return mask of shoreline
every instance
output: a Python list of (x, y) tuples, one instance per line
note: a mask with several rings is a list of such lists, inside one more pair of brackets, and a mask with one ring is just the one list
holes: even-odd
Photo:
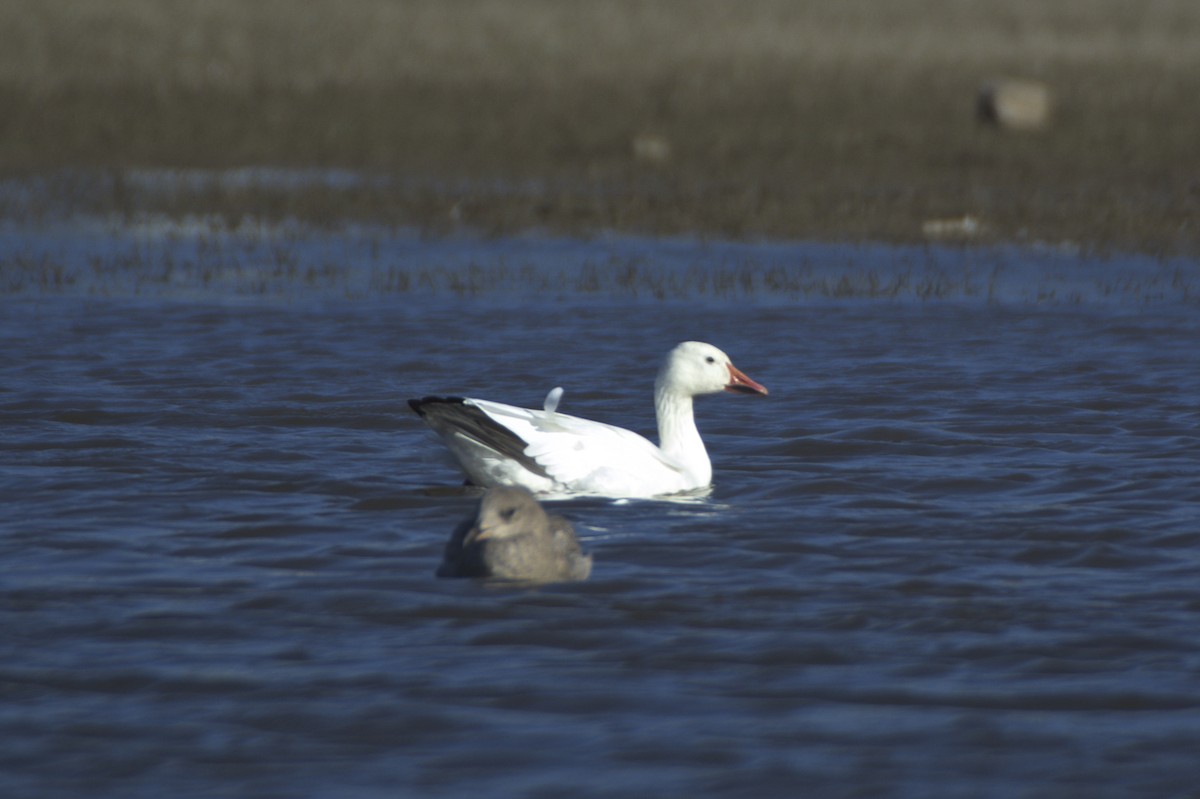
[[(114, 0), (103, 13), (77, 0), (56, 0), (21, 15), (0, 9), (8, 55), (0, 57), (0, 104), (9, 111), (0, 129), (0, 178), (20, 182), (74, 171), (114, 175), (112, 193), (65, 200), (123, 213), (208, 214), (329, 224), (342, 220), (413, 226), (438, 235), (464, 226), (498, 236), (539, 229), (572, 236), (598, 232), (834, 241), (1012, 243), (1044, 241), (1165, 256), (1200, 255), (1200, 10), (1181, 0), (1169, 0), (1138, 16), (1113, 0), (1065, 0), (1048, 9), (1028, 0), (993, 8), (988, 3), (902, 0), (883, 9), (854, 1), (832, 9), (797, 9), (783, 0), (755, 0), (736, 19), (716, 0), (645, 5), (617, 0), (587, 6), (534, 0), (489, 4), (314, 2), (288, 17), (286, 4), (216, 2), (197, 8), (170, 0)], [(380, 178), (367, 187), (184, 186), (158, 196), (129, 191), (128, 170), (245, 169), (343, 170)], [(984, 125), (974, 114), (979, 90), (989, 80), (1013, 76), (1036, 79), (1052, 92), (1051, 117), (1043, 130), (1019, 131)]]

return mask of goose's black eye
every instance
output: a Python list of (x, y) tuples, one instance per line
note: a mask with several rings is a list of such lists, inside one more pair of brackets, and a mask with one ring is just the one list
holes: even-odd
[(712, 356), (707, 356), (706, 358), (706, 362), (710, 364), (715, 363), (715, 358)]
[(507, 508), (503, 510), (499, 514), (504, 521), (510, 521), (516, 512), (516, 508)]

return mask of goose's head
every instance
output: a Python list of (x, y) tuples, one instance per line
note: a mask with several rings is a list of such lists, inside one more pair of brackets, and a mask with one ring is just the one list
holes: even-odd
[(659, 389), (691, 396), (728, 391), (751, 394), (767, 395), (768, 390), (735, 367), (725, 353), (713, 345), (689, 340), (678, 345), (669, 353), (655, 383)]

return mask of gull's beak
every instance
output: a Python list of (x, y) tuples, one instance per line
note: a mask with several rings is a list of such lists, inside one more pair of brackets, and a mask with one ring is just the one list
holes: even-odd
[(767, 388), (749, 377), (739, 370), (731, 362), (727, 366), (730, 376), (730, 381), (725, 387), (725, 391), (740, 393), (766, 395), (769, 393)]
[(480, 526), (476, 526), (471, 529), (463, 540), (463, 545), (468, 545), (482, 540), (486, 540), (492, 537), (495, 531), (494, 527)]

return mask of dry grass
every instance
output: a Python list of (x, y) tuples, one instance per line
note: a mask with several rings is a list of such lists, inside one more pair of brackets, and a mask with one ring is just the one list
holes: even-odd
[[(70, 167), (343, 167), (403, 177), (370, 190), (281, 191), (265, 187), (205, 193), (178, 191), (168, 201), (183, 212), (335, 219), (348, 215), (441, 229), (462, 223), (500, 233), (532, 227), (833, 238), (919, 239), (924, 220), (972, 214), (997, 238), (1078, 241), (1158, 252), (1200, 252), (1200, 8), (1191, 0), (1135, 4), (1117, 0), (895, 0), (813, 4), (779, 0), (690, 0), (567, 2), (560, 0), (337, 0), (206, 0), (29, 0), (0, 4), (0, 168), (18, 175)], [(1056, 92), (1053, 123), (1042, 135), (1007, 134), (979, 127), (972, 115), (976, 90), (986, 80), (1009, 75), (1042, 79)], [(634, 157), (633, 141), (648, 132), (669, 144), (670, 158), (652, 164)], [(531, 179), (536, 191), (508, 190)]]
[[(895, 0), (849, 0), (825, 4), (770, 0), (731, 4), (724, 0), (575, 0), (307, 0), (303, 4), (284, 0), (106, 0), (17, 0), (0, 5), (0, 82), (40, 92), (79, 87), (149, 87), (161, 91), (270, 87), (306, 91), (327, 87), (385, 86), (404, 81), (450, 84), (527, 82), (537, 86), (695, 81), (708, 92), (735, 91), (763, 63), (790, 64), (809, 73), (852, 66), (918, 71), (929, 67), (1052, 70), (1062, 66), (1104, 69), (1152, 65), (1178, 71), (1200, 66), (1200, 16), (1191, 0), (1131, 4), (1122, 0)], [(714, 85), (708, 73), (726, 76)]]

